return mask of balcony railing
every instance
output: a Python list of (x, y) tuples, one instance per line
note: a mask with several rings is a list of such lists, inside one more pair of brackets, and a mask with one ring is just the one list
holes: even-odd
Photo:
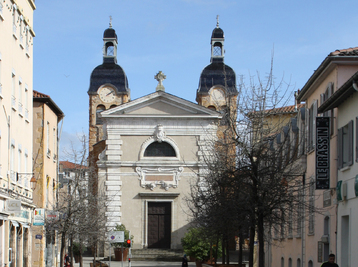
[(16, 173), (14, 171), (10, 171), (10, 177), (11, 181), (15, 183), (16, 181)]

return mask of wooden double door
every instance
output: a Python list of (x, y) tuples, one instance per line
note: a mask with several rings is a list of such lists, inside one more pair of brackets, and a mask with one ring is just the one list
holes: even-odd
[(170, 248), (171, 238), (171, 202), (148, 202), (148, 248)]

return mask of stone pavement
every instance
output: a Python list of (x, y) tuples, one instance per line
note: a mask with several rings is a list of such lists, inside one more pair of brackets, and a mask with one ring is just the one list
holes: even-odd
[[(147, 267), (151, 266), (170, 267), (181, 267), (181, 262), (173, 262), (153, 261), (131, 261), (131, 266), (136, 267)], [(109, 261), (100, 261), (107, 264), (109, 265), (107, 266), (114, 267), (122, 267), (122, 262), (118, 261), (111, 261), (109, 264)], [(90, 263), (94, 261), (92, 257), (84, 257), (83, 260), (83, 267), (90, 267)], [(192, 267), (196, 266), (195, 262), (189, 262), (188, 266)], [(128, 261), (124, 262), (123, 263), (123, 267), (129, 267)], [(75, 263), (73, 267), (79, 267), (79, 263)]]

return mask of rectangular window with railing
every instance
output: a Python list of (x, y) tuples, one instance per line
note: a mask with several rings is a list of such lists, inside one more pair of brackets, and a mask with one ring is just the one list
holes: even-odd
[(16, 40), (17, 38), (16, 32), (17, 30), (16, 22), (17, 18), (17, 8), (16, 4), (13, 4), (12, 7), (13, 24), (13, 36)]
[(2, 93), (2, 55), (0, 52), (0, 100), (3, 98)]
[(13, 69), (12, 76), (12, 80), (11, 97), (12, 109), (16, 111), (16, 99), (15, 95), (16, 87), (16, 76), (14, 71)]
[(16, 182), (14, 166), (15, 147), (14, 143), (12, 143), (10, 149), (10, 180), (15, 183)]
[(25, 109), (24, 114), (25, 112), (25, 118), (28, 123), (29, 121), (29, 109), (28, 105), (29, 101), (29, 92), (27, 84), (25, 82), (25, 94), (24, 105)]
[(18, 108), (19, 114), (22, 118), (23, 114), (22, 116), (23, 111), (22, 96), (22, 80), (20, 76), (19, 80), (18, 95)]
[(22, 152), (20, 148), (19, 147), (18, 154), (18, 158), (17, 179), (17, 183), (20, 185), (22, 185), (22, 175), (23, 177), (21, 168), (22, 162)]

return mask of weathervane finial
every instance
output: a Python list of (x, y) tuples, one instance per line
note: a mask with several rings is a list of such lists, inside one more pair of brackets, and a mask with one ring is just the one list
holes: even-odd
[(110, 20), (109, 25), (110, 28), (112, 28), (112, 16), (109, 16)]
[(217, 23), (216, 27), (219, 28), (219, 15), (217, 15), (216, 20), (217, 18)]

